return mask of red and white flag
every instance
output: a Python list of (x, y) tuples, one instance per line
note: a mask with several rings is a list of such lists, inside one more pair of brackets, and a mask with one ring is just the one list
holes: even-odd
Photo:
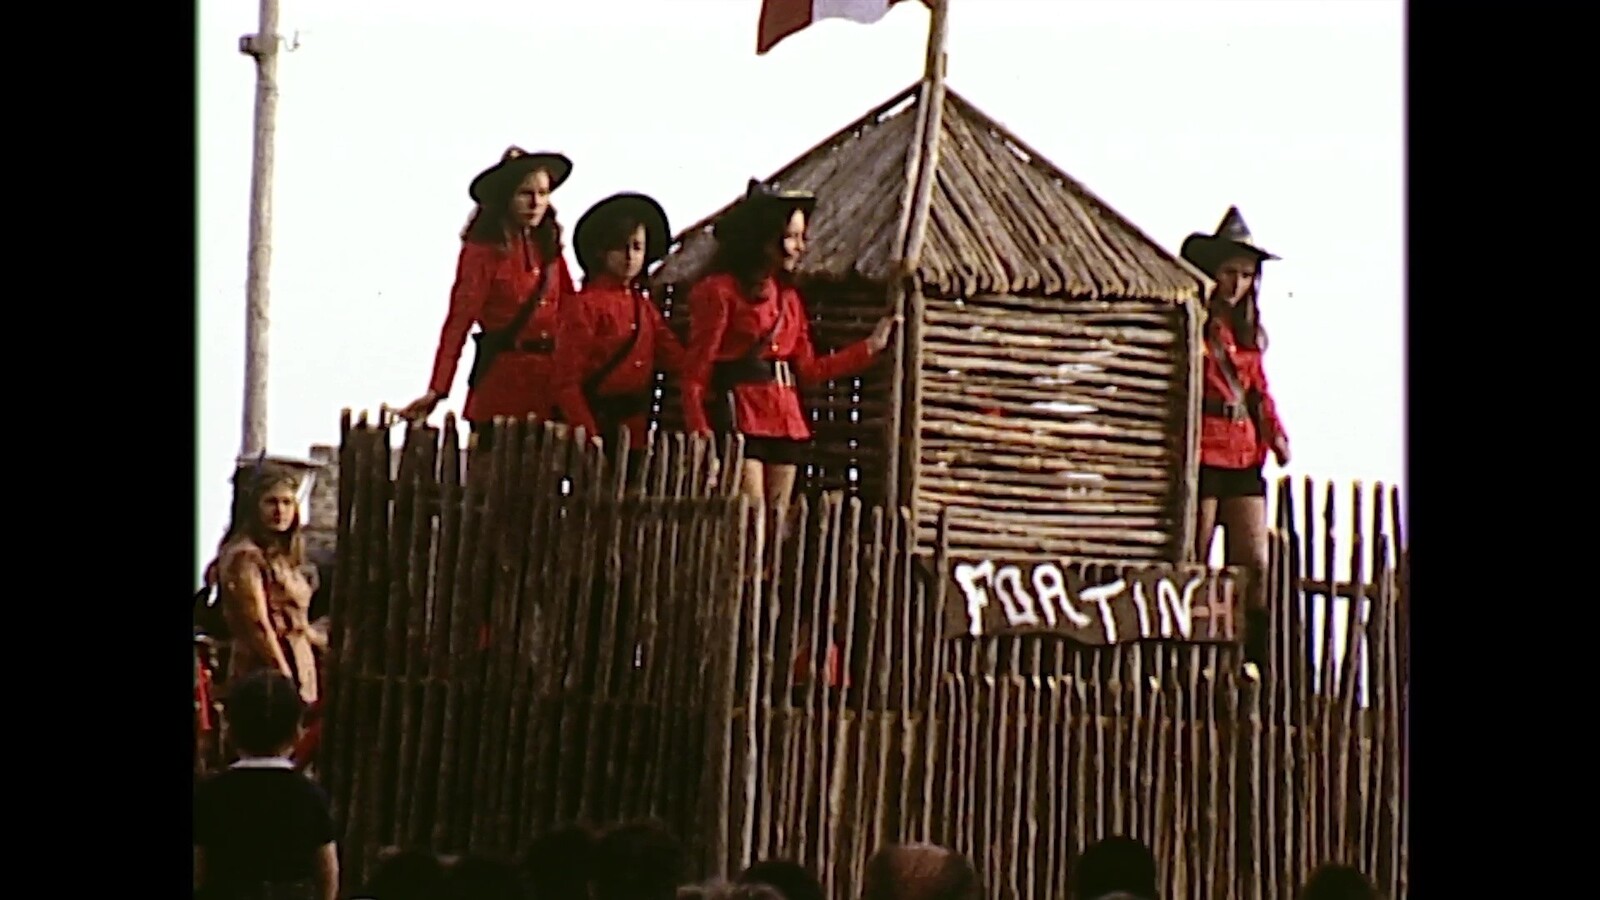
[[(758, 33), (757, 53), (762, 56), (783, 39), (822, 19), (839, 18), (865, 24), (875, 23), (887, 14), (891, 6), (905, 0), (763, 0)], [(920, 0), (927, 6), (931, 0)]]

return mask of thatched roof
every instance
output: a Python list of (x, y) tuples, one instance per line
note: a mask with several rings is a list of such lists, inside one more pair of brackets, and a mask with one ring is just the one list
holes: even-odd
[[(953, 297), (992, 293), (1085, 298), (1139, 297), (1181, 302), (1201, 296), (1202, 277), (1081, 185), (947, 87), (942, 119), (939, 167), (918, 273), (930, 295)], [(848, 126), (769, 177), (786, 189), (813, 190), (820, 198), (801, 274), (816, 278), (845, 279), (855, 276), (882, 283), (892, 275), (895, 236), (905, 192), (907, 156), (914, 138), (918, 83)], [(678, 235), (673, 251), (653, 277), (658, 284), (686, 284), (701, 275), (714, 249), (711, 226), (732, 203)]]

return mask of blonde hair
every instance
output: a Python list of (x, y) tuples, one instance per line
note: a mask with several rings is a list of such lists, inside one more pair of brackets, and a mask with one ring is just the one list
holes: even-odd
[[(304, 562), (303, 510), (299, 508), (300, 476), (292, 470), (274, 464), (259, 464), (249, 469), (241, 469), (235, 477), (236, 483), (243, 479), (243, 486), (236, 489), (231, 521), (219, 547), (219, 551), (240, 540), (250, 540), (269, 556), (285, 556), (293, 567), (300, 567)], [(296, 497), (296, 516), (285, 533), (270, 533), (264, 528), (260, 506), (264, 497), (272, 491), (286, 485)]]

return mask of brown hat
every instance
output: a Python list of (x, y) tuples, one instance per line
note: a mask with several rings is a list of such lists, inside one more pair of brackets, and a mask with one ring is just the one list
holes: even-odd
[(603, 253), (610, 248), (599, 246), (598, 242), (604, 233), (603, 224), (621, 218), (629, 218), (642, 224), (646, 233), (645, 264), (647, 268), (665, 256), (671, 239), (671, 234), (666, 213), (656, 199), (641, 193), (619, 193), (598, 202), (579, 218), (573, 232), (573, 246), (581, 268), (587, 273), (600, 270)]
[(503, 193), (503, 186), (517, 183), (531, 171), (541, 169), (548, 173), (552, 192), (571, 175), (572, 161), (562, 154), (551, 152), (529, 152), (513, 145), (507, 149), (499, 162), (477, 175), (469, 185), (469, 195), (473, 201), (482, 205), (486, 198)]
[(1180, 256), (1210, 276), (1215, 276), (1217, 267), (1228, 258), (1239, 255), (1254, 255), (1258, 262), (1281, 258), (1255, 245), (1252, 236), (1237, 207), (1230, 207), (1214, 233), (1210, 234), (1194, 233), (1187, 237), (1180, 248)]
[(720, 241), (725, 234), (740, 230), (749, 226), (753, 215), (776, 210), (790, 214), (795, 210), (803, 211), (809, 220), (817, 204), (817, 197), (809, 191), (784, 191), (773, 185), (764, 184), (756, 179), (749, 179), (746, 196), (714, 225), (713, 236)]

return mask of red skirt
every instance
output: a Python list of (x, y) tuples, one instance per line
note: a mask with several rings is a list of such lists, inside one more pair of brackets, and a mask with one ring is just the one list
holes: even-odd
[(322, 729), (322, 700), (319, 696), (318, 701), (311, 706), (307, 713), (304, 731), (291, 752), (291, 758), (297, 769), (304, 769), (315, 760), (320, 744)]
[[(825, 678), (830, 688), (838, 690), (850, 687), (849, 673), (844, 670), (839, 647), (835, 642), (829, 641), (824, 662)], [(813, 668), (809, 659), (809, 648), (804, 646), (798, 649), (793, 664), (794, 683), (798, 686), (810, 683)]]
[(211, 673), (209, 667), (201, 657), (198, 647), (195, 660), (196, 670), (195, 701), (196, 707), (196, 729), (198, 734), (208, 733), (216, 729), (212, 716), (213, 697)]

